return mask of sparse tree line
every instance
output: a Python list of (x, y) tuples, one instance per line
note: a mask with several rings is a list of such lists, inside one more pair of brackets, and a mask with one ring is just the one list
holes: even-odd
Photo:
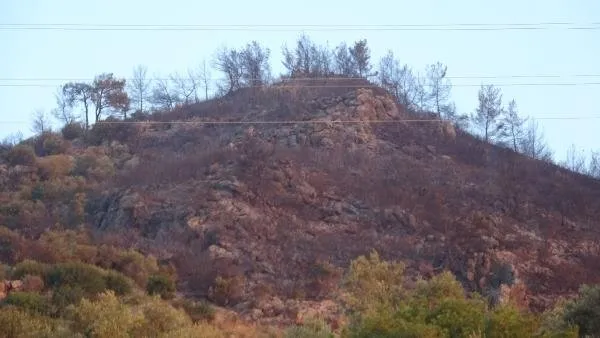
[[(116, 77), (111, 73), (104, 73), (97, 76), (90, 82), (70, 82), (61, 86), (56, 94), (57, 105), (52, 111), (53, 116), (66, 125), (81, 123), (86, 131), (93, 122), (110, 117), (127, 118), (128, 113), (146, 113), (154, 111), (168, 111), (176, 107), (230, 94), (240, 89), (266, 85), (288, 78), (364, 78), (376, 83), (390, 92), (400, 103), (415, 113), (430, 112), (464, 130), (481, 136), (484, 141), (507, 147), (532, 158), (553, 162), (553, 152), (548, 146), (537, 121), (520, 116), (514, 98), (504, 106), (501, 90), (493, 85), (482, 85), (478, 94), (478, 104), (472, 113), (459, 114), (451, 97), (452, 84), (447, 75), (447, 66), (439, 62), (427, 65), (422, 72), (415, 72), (408, 64), (403, 64), (390, 49), (384, 54), (376, 65), (371, 61), (371, 52), (365, 39), (355, 41), (350, 47), (345, 41), (332, 49), (327, 45), (319, 45), (303, 34), (297, 40), (292, 48), (284, 44), (281, 51), (282, 61), (285, 71), (278, 79), (273, 76), (271, 69), (271, 51), (255, 40), (239, 48), (222, 47), (214, 53), (212, 62), (203, 61), (198, 67), (189, 69), (184, 73), (174, 72), (167, 77), (149, 76), (147, 67), (141, 65), (135, 66), (130, 81)], [(573, 146), (568, 152), (566, 161), (557, 164), (577, 172), (600, 178), (600, 151), (592, 152), (589, 160)], [(35, 111), (32, 131), (39, 134), (50, 129), (51, 122), (47, 114), (41, 111)], [(216, 71), (223, 76), (221, 80), (214, 82), (210, 71)]]

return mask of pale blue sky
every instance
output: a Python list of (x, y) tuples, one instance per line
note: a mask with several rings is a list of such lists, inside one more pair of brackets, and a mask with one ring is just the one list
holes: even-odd
[[(600, 21), (600, 1), (513, 0), (503, 1), (391, 1), (314, 1), (215, 1), (67, 0), (2, 0), (0, 4), (0, 24), (26, 23), (31, 24), (183, 24), (200, 25), (261, 24), (345, 24), (437, 24), (482, 23), (493, 24), (563, 22), (586, 24)], [(578, 86), (512, 86), (502, 87), (502, 83), (600, 82), (600, 77), (567, 77), (571, 75), (600, 74), (600, 30), (569, 30), (559, 27), (546, 30), (456, 31), (307, 31), (313, 40), (333, 46), (344, 40), (350, 43), (366, 37), (375, 61), (389, 48), (404, 62), (421, 71), (427, 63), (440, 61), (448, 65), (448, 75), (452, 77), (469, 76), (558, 75), (564, 78), (501, 79), (453, 79), (455, 85), (491, 83), (501, 86), (505, 99), (515, 98), (522, 114), (538, 118), (564, 116), (600, 116), (598, 101), (600, 85)], [(75, 31), (19, 30), (0, 30), (0, 40), (3, 49), (0, 65), (0, 78), (91, 78), (102, 72), (112, 72), (121, 77), (129, 77), (134, 66), (141, 63), (149, 67), (149, 72), (164, 75), (196, 66), (204, 59), (209, 60), (214, 51), (223, 44), (238, 47), (255, 38), (272, 50), (272, 64), (276, 73), (280, 72), (281, 43), (293, 44), (302, 28), (282, 32), (268, 31)], [(31, 114), (37, 107), (48, 110), (54, 106), (53, 94), (56, 88), (0, 87), (0, 139), (18, 130), (29, 136)], [(559, 159), (564, 158), (568, 146), (572, 143), (584, 149), (600, 149), (600, 118), (575, 120), (540, 120), (549, 143)], [(476, 105), (478, 87), (456, 87), (451, 90), (459, 112), (472, 112)], [(0, 85), (25, 82), (0, 81)], [(58, 86), (63, 82), (42, 82)]]

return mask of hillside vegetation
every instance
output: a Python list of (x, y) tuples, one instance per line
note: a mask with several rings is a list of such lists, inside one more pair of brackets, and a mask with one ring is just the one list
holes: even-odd
[[(428, 110), (399, 83), (392, 55), (390, 77), (378, 82), (370, 81), (371, 67), (357, 56), (367, 43), (351, 48), (347, 67), (327, 69), (326, 64), (296, 60), (302, 53), (283, 52), (290, 73), (276, 81), (262, 81), (267, 68), (259, 46), (250, 44), (243, 53), (219, 52), (219, 69), (229, 75), (245, 70), (239, 78), (229, 76), (217, 98), (202, 100), (196, 98), (147, 111), (142, 98), (137, 112), (128, 117), (124, 112), (135, 96), (125, 93), (126, 83), (105, 74), (92, 84), (70, 83), (61, 88), (62, 106), (55, 112), (66, 119), (60, 132), (47, 127), (42, 115), (37, 121), (37, 136), (5, 145), (0, 150), (0, 281), (1, 313), (0, 336), (19, 336), (318, 337), (569, 337), (597, 334), (600, 303), (599, 239), (600, 183), (594, 176), (594, 167), (577, 173), (552, 163), (550, 152), (539, 147), (539, 135), (508, 133), (508, 120), (498, 121), (495, 107), (483, 105), (472, 121), (488, 117), (502, 133), (473, 136), (464, 123), (470, 119), (455, 112), (444, 93), (428, 94)], [(76, 109), (95, 114), (95, 121), (74, 119)], [(444, 84), (445, 71), (437, 65), (431, 74)], [(152, 95), (171, 103), (172, 95)], [(308, 55), (326, 52), (313, 47)], [(299, 40), (298, 51), (310, 42)]]

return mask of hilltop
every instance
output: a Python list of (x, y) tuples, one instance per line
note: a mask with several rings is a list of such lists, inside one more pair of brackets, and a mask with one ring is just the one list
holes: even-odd
[(352, 260), (375, 249), (384, 259), (404, 261), (410, 278), (427, 277), (449, 269), (467, 290), (479, 292), (497, 302), (509, 296), (536, 311), (549, 308), (558, 296), (573, 295), (581, 284), (600, 282), (599, 256), (600, 181), (484, 142), (432, 114), (414, 114), (399, 104), (387, 91), (364, 80), (297, 80), (267, 87), (242, 89), (219, 99), (178, 107), (173, 111), (97, 123), (85, 139), (60, 140), (52, 133), (30, 142), (39, 149), (53, 148), (52, 155), (40, 156), (34, 161), (0, 165), (3, 207), (0, 223), (34, 238), (54, 223), (68, 228), (78, 216), (92, 231), (94, 242), (136, 249), (177, 270), (177, 290), (189, 298), (207, 299), (255, 321), (293, 321), (307, 311), (321, 311), (327, 316), (337, 313), (332, 299), (343, 272)]

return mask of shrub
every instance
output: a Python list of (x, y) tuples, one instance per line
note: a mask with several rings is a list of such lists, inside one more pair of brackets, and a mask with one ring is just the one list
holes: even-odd
[(88, 144), (98, 146), (113, 141), (117, 141), (121, 143), (125, 143), (138, 135), (139, 129), (137, 125), (130, 123), (118, 123), (122, 121), (113, 117), (109, 117), (102, 122), (95, 124), (85, 137)]
[(33, 148), (29, 145), (19, 144), (14, 147), (8, 152), (7, 157), (9, 164), (13, 165), (24, 165), (31, 166), (35, 165), (37, 157)]
[(49, 267), (48, 265), (32, 260), (25, 260), (15, 265), (12, 275), (12, 279), (21, 279), (28, 275), (31, 276), (37, 276), (45, 279), (47, 272), (48, 274)]
[(69, 175), (74, 167), (75, 162), (73, 157), (68, 155), (51, 155), (40, 158), (37, 162), (39, 177), (45, 180), (54, 179), (65, 176)]
[(169, 299), (173, 297), (176, 290), (175, 285), (172, 279), (167, 276), (161, 274), (159, 275), (153, 275), (149, 277), (147, 283), (146, 290), (149, 295), (153, 295), (158, 294), (164, 299)]
[(39, 276), (35, 275), (26, 275), (22, 280), (23, 283), (22, 290), (26, 292), (41, 292), (44, 288), (44, 283), (43, 279)]
[(104, 272), (100, 269), (94, 266), (77, 262), (71, 262), (67, 263), (61, 263), (52, 267), (48, 273), (46, 279), (46, 284), (51, 287), (56, 288), (63, 286), (79, 287), (88, 295), (95, 295), (106, 290), (107, 287)]
[[(12, 264), (20, 259), (21, 254), (23, 245), (23, 238), (19, 234), (12, 230), (4, 226), (0, 226), (0, 261)], [(4, 210), (0, 205), (0, 215), (2, 215)], [(12, 206), (7, 206), (9, 210)]]
[(243, 290), (243, 276), (237, 276), (225, 278), (218, 276), (215, 280), (212, 287), (209, 290), (209, 294), (213, 301), (218, 304), (223, 306), (228, 305), (233, 305), (237, 303), (241, 298)]
[(182, 327), (188, 327), (192, 325), (192, 321), (183, 310), (174, 308), (173, 306), (157, 299), (153, 299), (141, 305), (140, 307), (145, 319), (141, 325), (137, 327), (133, 336), (144, 337), (156, 337), (161, 335), (178, 329)]
[(85, 132), (84, 126), (80, 123), (76, 122), (72, 122), (72, 123), (65, 124), (61, 130), (62, 135), (64, 139), (69, 140), (73, 140), (77, 138), (80, 138), (84, 136)]
[(331, 330), (325, 321), (318, 319), (311, 319), (302, 325), (289, 327), (284, 334), (284, 338), (333, 338), (334, 336)]
[(57, 333), (48, 319), (31, 314), (12, 306), (8, 306), (0, 309), (0, 337), (47, 337), (58, 336), (51, 333)]
[(185, 299), (175, 304), (175, 305), (182, 308), (190, 317), (194, 323), (205, 321), (212, 321), (215, 315), (215, 311), (213, 307), (209, 303), (205, 301), (193, 301)]
[(571, 325), (577, 325), (579, 328), (579, 334), (582, 336), (590, 335), (592, 336), (600, 331), (600, 286), (596, 285), (595, 286), (583, 285), (579, 291), (578, 297), (565, 305), (564, 320)]
[(137, 324), (143, 320), (143, 315), (140, 313), (135, 313), (126, 305), (121, 303), (117, 297), (111, 291), (100, 294), (97, 301), (91, 301), (85, 298), (75, 307), (73, 317), (73, 327), (75, 331), (87, 337), (129, 337)]
[(76, 158), (75, 165), (72, 173), (77, 176), (82, 176), (88, 178), (93, 178), (97, 180), (101, 180), (110, 177), (116, 172), (112, 161), (106, 154), (102, 148), (94, 147), (89, 147), (84, 154)]
[(125, 276), (120, 273), (109, 271), (105, 277), (105, 281), (107, 289), (112, 290), (118, 295), (122, 296), (131, 293), (132, 289), (132, 282)]
[(37, 293), (29, 292), (11, 292), (4, 300), (5, 304), (14, 306), (22, 309), (28, 312), (38, 314), (49, 314), (49, 305), (48, 300), (44, 297)]
[(84, 291), (81, 287), (77, 286), (69, 286), (68, 285), (59, 287), (53, 291), (51, 301), (53, 308), (53, 312), (58, 315), (63, 314), (69, 305), (78, 304), (85, 295)]
[(47, 133), (38, 137), (40, 138), (38, 142), (39, 146), (36, 146), (36, 153), (38, 153), (38, 156), (43, 156), (63, 154), (67, 152), (69, 148), (70, 144), (66, 141), (59, 135), (54, 133)]
[(351, 311), (357, 311), (361, 312), (369, 309), (383, 307), (392, 306), (401, 300), (404, 293), (403, 287), (404, 265), (401, 263), (381, 261), (377, 252), (373, 251), (368, 258), (362, 255), (352, 262), (348, 273), (343, 282), (343, 286), (347, 292), (343, 297), (343, 301), (346, 307)]
[(145, 256), (138, 252), (132, 249), (124, 251), (122, 251), (116, 254), (117, 258), (113, 261), (114, 269), (133, 279), (139, 286), (143, 287), (147, 285), (149, 276), (159, 273), (159, 267), (155, 258), (151, 255)]

